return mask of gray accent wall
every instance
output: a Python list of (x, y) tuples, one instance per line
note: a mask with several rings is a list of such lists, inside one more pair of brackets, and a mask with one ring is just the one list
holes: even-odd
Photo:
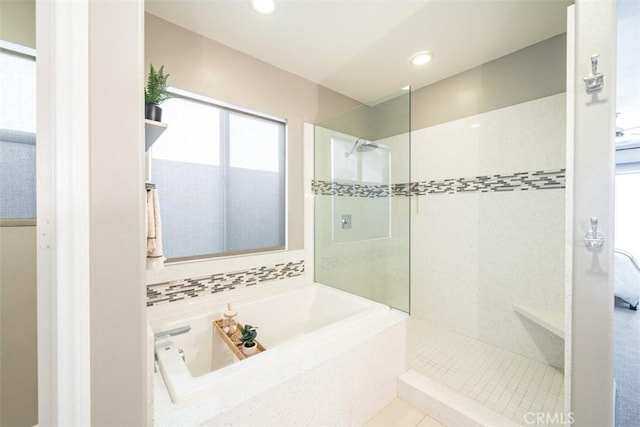
[[(411, 129), (416, 130), (561, 93), (566, 91), (565, 73), (566, 65), (566, 32), (435, 83), (421, 88), (413, 88), (411, 95)], [(319, 124), (325, 127), (372, 140), (378, 140), (406, 132), (406, 124), (407, 104), (403, 96), (403, 92), (399, 92), (395, 97), (371, 106), (364, 105), (338, 116), (323, 121)]]
[(566, 32), (441, 81), (419, 89), (412, 93), (412, 129), (420, 129), (474, 115), (565, 92), (566, 88), (565, 74), (566, 66)]

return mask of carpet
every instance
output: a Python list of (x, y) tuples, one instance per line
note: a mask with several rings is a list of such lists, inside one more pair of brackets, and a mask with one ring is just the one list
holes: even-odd
[(627, 304), (616, 304), (614, 312), (614, 376), (617, 386), (616, 421), (616, 427), (640, 427), (640, 311), (629, 310)]

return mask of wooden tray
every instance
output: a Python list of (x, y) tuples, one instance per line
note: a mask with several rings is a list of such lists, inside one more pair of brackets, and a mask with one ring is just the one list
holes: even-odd
[[(240, 340), (241, 335), (240, 331), (243, 327), (243, 325), (239, 323), (237, 324), (237, 328), (234, 334), (230, 335), (224, 332), (223, 327), (223, 319), (213, 321), (213, 325), (214, 327), (227, 345), (233, 352), (239, 360), (243, 360), (250, 356), (245, 355), (242, 351), (242, 343)], [(252, 356), (260, 353), (266, 350), (259, 341), (255, 340), (257, 350)]]

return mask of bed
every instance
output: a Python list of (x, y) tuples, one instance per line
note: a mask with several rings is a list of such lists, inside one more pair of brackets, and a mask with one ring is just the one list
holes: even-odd
[(626, 304), (632, 310), (637, 311), (638, 305), (640, 301), (640, 267), (637, 260), (630, 253), (620, 249), (615, 249), (615, 286), (614, 293), (616, 302)]

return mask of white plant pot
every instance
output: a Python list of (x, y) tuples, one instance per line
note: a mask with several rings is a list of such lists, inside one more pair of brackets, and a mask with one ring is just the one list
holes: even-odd
[(257, 351), (257, 344), (254, 344), (252, 347), (248, 347), (244, 345), (242, 347), (242, 351), (244, 355), (249, 356), (255, 354)]

